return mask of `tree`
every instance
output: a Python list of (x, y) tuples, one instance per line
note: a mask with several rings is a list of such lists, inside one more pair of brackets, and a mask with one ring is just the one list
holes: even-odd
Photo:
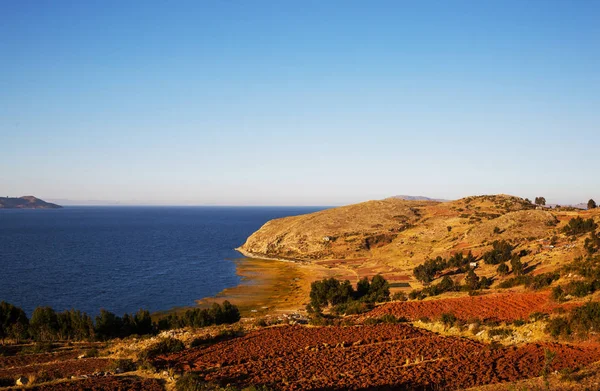
[(377, 274), (372, 279), (370, 284), (369, 293), (365, 301), (372, 302), (378, 302), (389, 301), (390, 296), (389, 283), (381, 275)]
[(152, 319), (151, 319), (149, 311), (141, 309), (134, 316), (135, 331), (138, 335), (142, 335), (151, 334), (153, 330)]
[(18, 343), (20, 339), (24, 339), (27, 337), (29, 322), (24, 311), (20, 308), (3, 301), (0, 304), (0, 340), (4, 341), (5, 338), (14, 338)]
[(30, 332), (33, 338), (39, 341), (45, 341), (57, 339), (59, 336), (59, 324), (57, 315), (51, 307), (37, 307), (33, 313), (30, 322)]
[(538, 205), (543, 206), (541, 205), (546, 205), (546, 199), (543, 197), (536, 197), (535, 200), (535, 204)]
[(475, 290), (479, 288), (479, 277), (473, 270), (469, 270), (465, 278), (465, 282), (469, 290)]
[(522, 262), (521, 261), (519, 256), (514, 256), (511, 260), (511, 264), (513, 273), (517, 276), (519, 276), (523, 274), (524, 270), (524, 266)]
[(587, 208), (589, 209), (593, 209), (597, 207), (596, 202), (592, 199), (590, 199), (587, 204)]
[(95, 333), (99, 339), (104, 340), (119, 337), (123, 323), (123, 320), (119, 317), (112, 313), (103, 309), (101, 309), (100, 315), (96, 316), (96, 320)]
[(506, 275), (509, 273), (509, 269), (505, 262), (501, 262), (497, 269), (498, 274), (502, 275)]
[(364, 296), (368, 294), (370, 288), (370, 284), (368, 278), (369, 277), (363, 277), (365, 278), (359, 280), (357, 284), (357, 288), (356, 292), (357, 298), (359, 298)]

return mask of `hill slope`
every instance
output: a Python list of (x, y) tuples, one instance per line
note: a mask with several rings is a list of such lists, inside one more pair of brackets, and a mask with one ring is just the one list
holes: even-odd
[(0, 208), (7, 209), (51, 209), (62, 208), (62, 206), (55, 204), (46, 202), (42, 200), (32, 196), (22, 196), (24, 197), (12, 198), (8, 197), (0, 198)]
[[(553, 209), (539, 209), (524, 199), (506, 195), (469, 197), (444, 203), (431, 201), (410, 201), (391, 198), (379, 201), (370, 201), (300, 216), (288, 217), (270, 221), (249, 237), (239, 250), (247, 256), (289, 259), (327, 267), (344, 269), (339, 276), (351, 279), (381, 273), (391, 281), (409, 281), (412, 287), (421, 286), (412, 276), (412, 269), (429, 258), (448, 257), (459, 252), (466, 253), (470, 251), (477, 257), (490, 249), (495, 240), (506, 240), (519, 250), (527, 250), (523, 261), (535, 268), (535, 273), (552, 270), (584, 253), (582, 237), (574, 241), (562, 233), (561, 228), (574, 217), (593, 218), (600, 223), (600, 210), (580, 211)], [(480, 264), (478, 274), (497, 278), (495, 266)]]

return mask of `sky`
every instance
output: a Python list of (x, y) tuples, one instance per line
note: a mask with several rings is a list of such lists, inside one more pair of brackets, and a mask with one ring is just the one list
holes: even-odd
[(126, 204), (211, 205), (338, 205), (403, 194), (453, 199), (471, 195), (503, 193), (526, 197), (544, 196), (549, 203), (578, 203), (600, 195), (600, 22), (600, 2), (591, 0), (413, 1), (261, 1), (116, 1), (0, 0), (0, 195), (5, 196), (35, 195), (44, 199), (114, 201)]

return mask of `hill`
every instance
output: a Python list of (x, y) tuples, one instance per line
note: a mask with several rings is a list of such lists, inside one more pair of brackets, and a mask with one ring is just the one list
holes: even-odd
[(0, 208), (7, 209), (51, 209), (62, 208), (62, 206), (55, 204), (46, 202), (42, 200), (32, 196), (21, 196), (23, 197), (14, 198), (8, 197), (0, 198)]
[(423, 196), (419, 196), (401, 195), (396, 195), (389, 198), (395, 198), (403, 200), (412, 201), (431, 201), (446, 202), (449, 200), (443, 199), (436, 199)]
[[(538, 209), (527, 200), (509, 195), (490, 195), (469, 197), (444, 203), (433, 201), (410, 201), (393, 198), (368, 202), (326, 210), (306, 215), (282, 218), (270, 221), (249, 237), (239, 250), (247, 256), (293, 260), (337, 270), (337, 276), (355, 281), (359, 278), (380, 273), (393, 283), (403, 281), (415, 289), (422, 286), (412, 275), (413, 268), (436, 256), (446, 258), (458, 253), (467, 254), (470, 250), (477, 259), (491, 249), (494, 241), (505, 241), (524, 254), (523, 261), (538, 273), (551, 271), (585, 253), (584, 237), (574, 238), (562, 234), (562, 227), (575, 217), (591, 218), (600, 223), (600, 210), (589, 211), (568, 209)], [(481, 261), (477, 273), (500, 281), (503, 277), (496, 274), (496, 265), (486, 265)]]

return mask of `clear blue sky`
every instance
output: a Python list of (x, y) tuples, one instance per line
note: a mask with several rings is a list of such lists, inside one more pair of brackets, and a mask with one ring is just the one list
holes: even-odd
[(600, 196), (600, 0), (443, 1), (49, 1), (0, 1), (0, 194), (13, 196), (30, 194), (51, 199), (116, 200), (127, 203), (189, 204), (334, 205), (403, 194), (450, 198), (479, 194), (506, 193), (526, 197), (545, 196), (549, 202), (578, 202)]

